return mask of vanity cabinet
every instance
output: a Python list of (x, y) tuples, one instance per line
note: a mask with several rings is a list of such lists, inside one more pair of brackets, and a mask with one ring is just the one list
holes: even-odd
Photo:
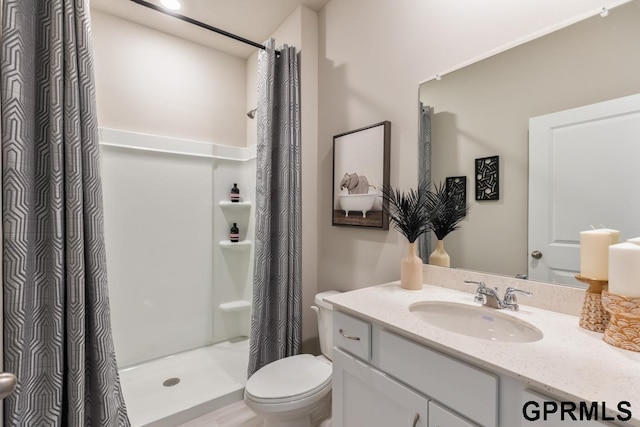
[(429, 427), (428, 420), (428, 407), (429, 403), (427, 398), (396, 381), (373, 367), (338, 349), (334, 349), (333, 356), (333, 403), (332, 426), (337, 427), (351, 427), (356, 426), (379, 427)]
[(429, 401), (428, 427), (473, 427), (476, 425), (472, 424), (433, 401)]
[(560, 427), (565, 425), (591, 427), (608, 427), (627, 425), (599, 420), (562, 420), (560, 413), (548, 414), (546, 419), (527, 420), (523, 414), (525, 404), (533, 400), (541, 409), (546, 402), (555, 402), (560, 409), (561, 399), (540, 394), (522, 381), (503, 374), (495, 374), (425, 345), (420, 344), (385, 328), (381, 324), (337, 310), (334, 314), (333, 327), (333, 427), (365, 426), (369, 427), (410, 426), (437, 427), (522, 427), (537, 426)]
[(377, 356), (377, 364), (380, 369), (428, 396), (432, 399), (459, 413), (465, 417), (487, 427), (498, 427), (498, 385), (499, 381), (497, 376), (382, 329), (377, 335), (377, 347), (374, 351)]
[(497, 380), (495, 376), (400, 337), (366, 321), (338, 311), (334, 313), (333, 388), (333, 427), (365, 426), (369, 427), (410, 426), (437, 427), (497, 427), (497, 404), (496, 398)]

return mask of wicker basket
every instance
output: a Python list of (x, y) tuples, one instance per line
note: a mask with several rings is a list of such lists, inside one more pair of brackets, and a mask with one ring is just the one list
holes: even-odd
[(609, 313), (603, 307), (601, 297), (602, 292), (607, 289), (608, 281), (586, 278), (580, 275), (574, 277), (579, 281), (590, 285), (586, 291), (579, 322), (580, 327), (591, 331), (600, 332), (604, 332), (610, 319)]
[(640, 298), (630, 298), (610, 293), (606, 290), (602, 292), (602, 303), (604, 308), (610, 315), (610, 320), (604, 333), (603, 340), (609, 344), (630, 351), (640, 352)]

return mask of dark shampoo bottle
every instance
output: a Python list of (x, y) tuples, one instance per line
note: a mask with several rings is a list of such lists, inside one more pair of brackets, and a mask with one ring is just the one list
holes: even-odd
[(233, 223), (233, 226), (231, 227), (229, 237), (231, 242), (239, 242), (239, 228), (237, 227), (237, 223)]
[(233, 186), (230, 191), (230, 198), (231, 202), (239, 202), (240, 200), (240, 191), (235, 182), (233, 185)]

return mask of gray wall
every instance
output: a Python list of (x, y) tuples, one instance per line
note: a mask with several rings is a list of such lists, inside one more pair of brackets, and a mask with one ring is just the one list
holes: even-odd
[(359, 0), (331, 0), (319, 13), (319, 120), (318, 157), (319, 167), (318, 190), (318, 290), (335, 289), (350, 290), (398, 279), (400, 258), (406, 247), (405, 239), (395, 230), (383, 231), (331, 226), (332, 174), (332, 136), (385, 120), (391, 120), (391, 184), (403, 188), (415, 187), (417, 183), (418, 84), (431, 76), (524, 37), (559, 25), (575, 17), (595, 13), (602, 7), (622, 3), (618, 1), (583, 0), (522, 0), (462, 1), (436, 0), (432, 1), (410, 0), (379, 1)]

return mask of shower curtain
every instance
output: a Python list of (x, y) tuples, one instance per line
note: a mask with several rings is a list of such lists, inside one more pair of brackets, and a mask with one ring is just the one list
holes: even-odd
[(118, 376), (110, 325), (103, 231), (103, 219), (91, 41), (88, 0), (4, 0), (2, 12), (1, 110), (3, 255), (4, 369), (18, 376), (18, 387), (4, 402), (5, 426), (129, 426)]
[(274, 47), (275, 41), (271, 39), (265, 43), (266, 49), (258, 54), (258, 96), (257, 125), (258, 129), (257, 158), (255, 255), (253, 301), (250, 342), (249, 376), (263, 366), (281, 358), (298, 354), (301, 346), (301, 194), (300, 102), (298, 59), (294, 47), (282, 46), (278, 58)]
[[(431, 108), (428, 106), (424, 106), (421, 101), (419, 104), (419, 144), (418, 162), (419, 184), (422, 185), (424, 183), (431, 184)], [(431, 249), (431, 231), (423, 234), (418, 238), (418, 244), (419, 254), (424, 264), (428, 264), (428, 261)]]

